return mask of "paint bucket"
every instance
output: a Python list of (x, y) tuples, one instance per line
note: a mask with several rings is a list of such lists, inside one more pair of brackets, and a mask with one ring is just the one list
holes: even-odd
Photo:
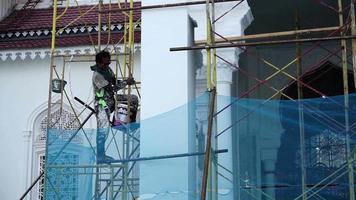
[(121, 125), (130, 123), (130, 119), (128, 115), (128, 106), (125, 104), (118, 104), (117, 111), (116, 109), (115, 115), (114, 126), (119, 126)]
[(122, 103), (117, 105), (117, 108), (114, 115), (113, 125), (116, 126), (125, 125), (131, 123), (136, 122), (137, 108), (137, 106), (135, 105), (131, 105), (130, 108), (130, 116), (128, 116), (128, 105), (124, 103)]
[(52, 82), (52, 91), (56, 93), (61, 93), (62, 91), (63, 88), (64, 90), (64, 86), (68, 83), (64, 80), (58, 79), (53, 79)]

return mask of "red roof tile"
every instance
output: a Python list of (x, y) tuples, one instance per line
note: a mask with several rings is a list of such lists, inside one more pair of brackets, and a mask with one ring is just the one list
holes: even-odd
[[(0, 48), (1, 50), (8, 49), (19, 49), (42, 48), (46, 48), (44, 47), (50, 48), (51, 44), (51, 38), (47, 37), (47, 38), (39, 39), (35, 39), (13, 40), (6, 40), (0, 41)], [(91, 44), (90, 39), (88, 35), (84, 35), (78, 36), (68, 36), (58, 37), (56, 41), (56, 46), (59, 47), (78, 46), (85, 45), (89, 45)], [(123, 34), (124, 33), (116, 33), (111, 36), (111, 40), (114, 41), (109, 44), (116, 43), (122, 38)], [(141, 33), (139, 32), (135, 32), (135, 43), (139, 43), (141, 39)], [(106, 34), (101, 36), (101, 42), (102, 44), (106, 44), (108, 39), (108, 35)], [(97, 36), (93, 34), (92, 36), (93, 40), (94, 43), (97, 44)]]
[[(8, 17), (4, 20), (0, 22), (0, 32), (7, 33), (17, 31), (28, 31), (32, 30), (34, 31), (46, 29), (51, 31), (52, 23), (52, 15), (53, 11), (50, 7), (46, 9), (41, 9), (21, 10), (15, 11)], [(11, 49), (45, 48), (45, 47), (49, 48), (51, 44), (51, 40), (50, 35), (44, 35), (37, 37), (16, 37), (0, 39), (0, 50)], [(77, 46), (86, 45), (91, 45), (90, 37), (87, 34), (78, 32), (79, 33), (64, 34), (57, 37), (56, 42), (57, 47)], [(84, 13), (92, 8), (93, 4), (88, 6), (70, 7), (57, 24), (57, 28), (60, 28), (64, 27), (75, 19), (80, 16), (80, 12)], [(72, 24), (70, 27), (78, 27), (88, 25), (93, 26), (97, 25), (98, 17), (97, 7), (90, 11), (83, 17)], [(125, 22), (125, 17), (122, 13), (116, 12), (111, 13), (111, 24), (120, 24)], [(116, 30), (112, 32), (112, 38), (116, 44), (122, 37), (124, 33)], [(135, 32), (135, 42), (140, 44), (141, 36), (140, 29)], [(141, 11), (134, 11), (134, 21), (141, 19)], [(107, 32), (102, 32), (102, 44), (106, 44), (108, 37)], [(97, 34), (95, 31), (91, 33), (95, 44), (97, 43)], [(105, 24), (109, 21), (107, 19), (108, 15), (107, 13), (102, 19), (102, 23)], [(58, 14), (63, 12), (65, 8), (58, 8)], [(141, 2), (137, 2), (133, 5), (137, 7), (141, 6)], [(117, 4), (111, 6), (113, 9), (118, 8)], [(104, 9), (108, 9), (109, 5), (104, 5)], [(29, 12), (26, 16), (25, 12)], [(123, 3), (121, 7), (124, 7)]]
[[(18, 10), (15, 11), (9, 16), (0, 22), (0, 32), (18, 31), (23, 30), (46, 29), (51, 29), (52, 25), (52, 18), (53, 8), (47, 8), (45, 9), (40, 9)], [(80, 16), (80, 13), (84, 13), (92, 8), (95, 5), (87, 5), (85, 6), (73, 7), (69, 7), (67, 11), (59, 21), (58, 19), (57, 26), (58, 28), (62, 28), (75, 19)], [(98, 7), (96, 7), (90, 11), (83, 17), (72, 24), (71, 27), (76, 26), (92, 25), (96, 25), (98, 21)], [(111, 15), (111, 23), (117, 24), (125, 21), (125, 15), (120, 12), (112, 12)], [(141, 11), (134, 11), (134, 22), (141, 18)], [(103, 24), (107, 23), (108, 14), (105, 14), (102, 20)], [(62, 13), (66, 8), (58, 8), (58, 15)], [(133, 7), (137, 7), (141, 6), (141, 2), (135, 2)], [(112, 4), (112, 9), (118, 8), (118, 4)], [(108, 9), (110, 5), (105, 4), (103, 9)], [(124, 7), (124, 4), (121, 5)]]

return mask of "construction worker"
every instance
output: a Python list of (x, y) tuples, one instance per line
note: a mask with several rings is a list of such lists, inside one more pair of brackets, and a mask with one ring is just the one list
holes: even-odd
[[(121, 80), (116, 80), (115, 76), (113, 72), (109, 66), (111, 62), (111, 57), (109, 52), (105, 51), (102, 51), (96, 54), (96, 65), (90, 67), (93, 72), (92, 80), (95, 99), (94, 103), (96, 112), (97, 124), (97, 134), (96, 138), (97, 148), (97, 163), (109, 163), (115, 159), (105, 154), (105, 142), (111, 127), (110, 119), (110, 115), (115, 109), (115, 94), (118, 90), (122, 89), (127, 85), (131, 85), (135, 83), (134, 79), (132, 78), (120, 81)], [(127, 95), (117, 95), (116, 97), (118, 101), (127, 100)], [(132, 99), (132, 104), (137, 105), (138, 100), (135, 95), (131, 95)]]

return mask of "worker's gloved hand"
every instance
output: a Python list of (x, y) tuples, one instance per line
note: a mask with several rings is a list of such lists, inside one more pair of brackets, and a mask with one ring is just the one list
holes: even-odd
[(124, 88), (126, 85), (124, 82), (119, 82), (119, 83), (115, 85), (112, 87), (114, 92), (115, 92)]
[(125, 80), (123, 81), (125, 81), (127, 85), (134, 85), (135, 83), (135, 81), (133, 77), (131, 77)]
[(127, 85), (131, 85), (135, 84), (135, 81), (133, 77), (127, 79), (126, 80), (120, 81), (118, 81), (116, 85), (112, 86), (113, 91), (115, 92), (122, 89)]

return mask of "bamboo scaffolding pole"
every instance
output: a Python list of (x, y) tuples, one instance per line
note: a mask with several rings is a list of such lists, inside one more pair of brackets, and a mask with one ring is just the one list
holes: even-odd
[[(101, 50), (101, 38), (102, 22), (102, 15), (100, 11), (102, 10), (103, 4), (103, 0), (99, 0), (98, 11), (99, 9), (98, 20), (98, 32), (97, 39), (98, 45), (97, 43), (98, 47), (98, 52), (102, 51)], [(109, 28), (110, 30), (110, 27)]]
[[(214, 38), (215, 26), (215, 0), (210, 0), (212, 1), (211, 5), (212, 9), (211, 18), (211, 27), (210, 36), (211, 44), (214, 45), (216, 44), (215, 37)], [(217, 84), (217, 65), (216, 60), (217, 62), (216, 53), (216, 49), (213, 49), (212, 54), (212, 71), (213, 69), (212, 78), (213, 84), (216, 88)]]
[[(65, 79), (64, 81), (65, 71), (65, 67), (66, 61), (65, 63), (65, 59), (63, 56), (62, 60), (63, 58), (62, 63), (63, 61), (62, 68), (62, 73), (60, 78), (62, 82), (61, 86), (60, 101), (60, 129), (62, 129), (62, 118), (63, 108), (64, 100), (63, 102), (64, 96), (64, 83)], [(58, 76), (56, 69), (54, 69), (57, 76), (57, 78), (59, 78), (59, 74)]]
[[(51, 49), (51, 53), (49, 71), (50, 69), (49, 78), (48, 101), (47, 116), (47, 123), (46, 138), (49, 138), (49, 131), (51, 127), (51, 118), (52, 98), (52, 82), (54, 74), (54, 57), (53, 57), (56, 45), (56, 40), (55, 42), (56, 37), (57, 21), (57, 0), (53, 0), (53, 9), (52, 24), (52, 28)], [(46, 163), (43, 171), (44, 179), (44, 189), (43, 193), (45, 196), (46, 192), (46, 186), (48, 182), (46, 178), (47, 176), (46, 167), (48, 159), (48, 140), (46, 140), (45, 162)], [(37, 181), (40, 179), (36, 179)]]
[[(206, 1), (197, 1), (193, 2), (187, 2), (179, 3), (165, 4), (161, 4), (146, 6), (135, 7), (129, 8), (121, 8), (117, 9), (105, 10), (101, 11), (101, 13), (114, 12), (122, 12), (127, 11), (144, 10), (153, 9), (166, 8), (177, 7), (186, 6), (197, 5), (206, 4)], [(229, 2), (244, 1), (242, 0), (215, 0), (214, 3), (225, 3)]]
[[(101, 51), (101, 26), (102, 28), (101, 20), (102, 14), (100, 12), (102, 9), (103, 4), (103, 0), (99, 0), (98, 7), (99, 12), (98, 17), (98, 25), (97, 42), (97, 49), (95, 49), (97, 53)], [(96, 168), (95, 186), (95, 192), (96, 199), (99, 199), (98, 196), (96, 196), (98, 194), (98, 190), (100, 190), (100, 181), (99, 183), (100, 175), (100, 169)], [(98, 158), (97, 154), (96, 157), (97, 158)]]
[[(356, 34), (356, 27), (355, 10), (355, 0), (351, 0), (350, 3), (351, 4), (350, 7), (351, 26), (351, 33), (354, 37)], [(354, 81), (354, 86), (356, 90), (356, 39), (352, 39), (352, 61), (353, 65)]]
[[(124, 51), (127, 55), (124, 56), (123, 76), (125, 77), (127, 73), (128, 62), (130, 54), (130, 52), (128, 50), (128, 31), (130, 25), (127, 21), (129, 17), (129, 16), (126, 12), (124, 23), (124, 37), (123, 35), (124, 41), (124, 46), (123, 44)], [(123, 179), (122, 186), (122, 191), (121, 198), (122, 200), (126, 200), (127, 198), (127, 191), (128, 189), (127, 184), (126, 180), (127, 182), (128, 167), (127, 163), (124, 163), (124, 165), (122, 169), (121, 178)], [(122, 135), (122, 154), (124, 158), (126, 157), (128, 153), (127, 144), (127, 140), (128, 138), (126, 134)], [(125, 96), (126, 89), (125, 87), (123, 91), (123, 92)], [(116, 105), (115, 110), (115, 112), (118, 112), (117, 107)], [(125, 2), (125, 8), (127, 5), (127, 0)]]
[(204, 168), (202, 181), (201, 190), (201, 200), (206, 200), (207, 185), (208, 179), (210, 161), (211, 153), (211, 144), (212, 136), (213, 122), (214, 118), (213, 117), (215, 105), (216, 91), (215, 89), (214, 89), (210, 91), (209, 110), (208, 126), (207, 135), (207, 140), (206, 151), (204, 162)]
[[(88, 29), (89, 26), (87, 24), (85, 20), (81, 20), (84, 24), (85, 25), (84, 28), (86, 28), (89, 39), (92, 45), (94, 50), (96, 49), (95, 44), (93, 40), (92, 35)], [(83, 15), (82, 9), (80, 9), (79, 5), (78, 0), (74, 0), (79, 9), (78, 9), (80, 17), (81, 16)]]
[[(350, 141), (349, 122), (349, 96), (348, 75), (347, 54), (347, 47), (346, 40), (341, 40), (342, 54), (342, 62), (343, 76), (344, 98), (344, 106), (345, 122), (346, 144), (346, 149), (347, 157), (351, 156), (350, 155), (351, 149)], [(350, 200), (351, 200), (355, 199), (354, 182), (354, 178), (353, 163), (348, 160), (350, 159), (347, 159), (348, 168), (349, 190), (349, 196)], [(345, 25), (344, 24), (342, 5), (342, 0), (338, 0), (339, 14), (339, 25), (341, 26)], [(345, 35), (345, 31), (341, 31), (340, 35), (342, 36)]]
[[(111, 34), (112, 36), (111, 31), (111, 13), (108, 13), (107, 19), (106, 17), (107, 23), (109, 28), (108, 29), (108, 35), (107, 42), (105, 48), (106, 50), (110, 44), (111, 40), (112, 42), (111, 38)], [(112, 6), (111, 1), (111, 0), (109, 2), (109, 8), (110, 10)]]
[[(305, 147), (305, 140), (304, 119), (304, 108), (302, 100), (303, 98), (303, 87), (300, 82), (301, 81), (298, 81), (297, 83), (298, 103), (299, 110), (298, 108), (299, 126), (300, 147), (301, 165), (301, 182), (302, 186), (303, 200), (307, 200), (308, 198), (306, 193), (307, 177), (306, 171), (305, 152), (306, 154)], [(296, 62), (297, 68), (297, 80), (301, 79), (302, 75), (302, 69), (301, 50), (300, 43), (296, 43), (296, 57), (298, 58)], [(297, 10), (296, 15), (296, 31), (300, 30), (300, 25), (299, 14)], [(299, 37), (299, 34), (296, 34), (296, 38), (298, 41)]]
[[(213, 168), (213, 164), (211, 156), (212, 149), (212, 141), (213, 137), (212, 136), (214, 127), (214, 123), (215, 119), (213, 116), (216, 109), (216, 60), (215, 55), (217, 54), (212, 55), (212, 53), (211, 49), (206, 49), (207, 59), (206, 57), (207, 63), (207, 89), (209, 93), (209, 98), (210, 98), (208, 106), (209, 106), (208, 121), (208, 126), (206, 144), (206, 151), (205, 149), (206, 154), (204, 158), (204, 165), (202, 181), (201, 188), (201, 200), (206, 200), (207, 191), (209, 191), (208, 199), (215, 199), (218, 197), (212, 192), (213, 178), (213, 174), (212, 172)], [(214, 1), (206, 0), (206, 33), (207, 41), (209, 45), (215, 45), (213, 38), (214, 26), (212, 23), (214, 15), (215, 10), (214, 9)], [(215, 178), (215, 184), (217, 189), (217, 178)], [(209, 190), (206, 189), (209, 187)]]
[(61, 31), (59, 30), (64, 30), (70, 26), (83, 17), (95, 8), (98, 6), (96, 5), (95, 5), (92, 7), (84, 13), (81, 13), (77, 18), (73, 20), (64, 27), (58, 30)]
[[(212, 54), (211, 49), (206, 49), (207, 59), (207, 87), (208, 91), (211, 91), (214, 86), (212, 82), (212, 68), (211, 70), (212, 64)], [(209, 0), (207, 0), (206, 3), (206, 23), (207, 45), (213, 45), (212, 42), (212, 30), (211, 32), (212, 27), (210, 15), (210, 9)]]
[[(303, 34), (320, 33), (334, 31), (340, 29), (339, 25), (334, 27), (315, 28), (311, 29), (295, 30), (279, 32), (266, 33), (249, 35), (240, 36), (232, 37), (225, 37), (231, 42), (243, 41), (257, 39), (262, 39), (278, 37), (287, 36), (293, 36), (299, 34)], [(197, 45), (202, 45), (206, 44), (206, 40), (196, 40), (195, 43)], [(227, 41), (218, 37), (215, 40), (216, 43), (227, 43)]]
[(300, 39), (278, 40), (267, 41), (255, 42), (243, 43), (223, 44), (219, 44), (211, 46), (207, 45), (203, 46), (198, 46), (180, 47), (176, 47), (170, 48), (170, 51), (182, 51), (193, 50), (212, 49), (216, 48), (217, 49), (222, 48), (239, 47), (252, 46), (273, 45), (285, 44), (302, 43), (322, 42), (331, 41), (346, 40), (350, 40), (356, 38), (356, 36), (352, 35), (350, 36), (345, 36), (325, 37), (312, 38)]
[[(211, 183), (213, 187), (211, 187), (214, 191), (218, 191), (219, 174), (218, 167), (218, 158), (215, 154), (211, 154), (212, 158), (211, 159), (211, 173), (212, 179)], [(215, 30), (215, 0), (211, 0), (210, 2), (211, 10), (211, 19), (210, 23), (211, 25), (210, 36), (212, 45), (216, 45), (215, 40), (214, 34)], [(216, 55), (217, 53), (217, 49), (213, 49), (212, 52), (212, 82), (215, 89), (216, 91), (217, 89), (217, 59)], [(212, 141), (210, 141), (214, 144), (214, 148), (210, 149), (213, 153), (214, 149), (218, 149), (218, 138), (214, 137), (212, 137)], [(214, 133), (216, 136), (217, 130), (217, 118), (212, 118), (214, 119), (213, 123), (213, 127)], [(214, 192), (210, 194), (213, 196), (210, 199), (218, 200), (218, 193)], [(214, 113), (216, 112), (217, 108), (217, 98), (215, 97)], [(243, 2), (244, 1), (240, 1), (239, 3)], [(232, 10), (228, 11), (229, 12)], [(215, 127), (214, 125), (215, 122)]]
[[(128, 74), (124, 74), (127, 75), (128, 78), (132, 78), (133, 74), (134, 62), (133, 63), (134, 55), (133, 57), (134, 49), (134, 27), (133, 14), (133, 10), (130, 10), (129, 13), (129, 20), (128, 41), (128, 45), (127, 45), (129, 53), (127, 63), (127, 70)], [(130, 116), (131, 114), (131, 85), (128, 85), (128, 103), (127, 101), (128, 110), (127, 115)], [(133, 0), (130, 0), (130, 8), (133, 8)]]
[[(70, 57), (95, 57), (96, 54), (55, 54), (57, 55), (53, 55), (53, 57), (67, 57), (65, 58)], [(115, 53), (110, 55), (118, 56), (122, 56), (127, 55), (129, 54), (121, 53)], [(94, 61), (95, 61), (95, 59), (91, 60)]]
[(62, 13), (57, 16), (56, 20), (58, 20), (63, 16), (64, 16), (67, 11), (69, 7), (69, 1), (67, 1), (66, 4), (65, 9)]
[[(124, 56), (124, 66), (123, 73), (124, 77), (132, 78), (133, 64), (133, 60), (132, 62), (134, 49), (134, 31), (133, 10), (129, 10), (128, 15), (125, 15), (125, 19), (124, 40), (124, 52), (128, 54)], [(123, 181), (122, 186), (122, 200), (128, 200), (128, 195), (132, 193), (129, 187), (127, 179), (128, 179), (130, 175), (129, 168), (129, 163), (125, 163), (122, 172), (122, 176)], [(128, 159), (130, 156), (130, 143), (131, 139), (128, 134), (123, 134), (123, 152), (124, 158)], [(127, 104), (128, 109), (127, 116), (131, 116), (131, 87), (130, 85), (123, 90), (125, 96), (126, 92), (128, 99)], [(129, 0), (129, 9), (133, 8), (133, 0)], [(128, 132), (130, 131), (130, 127), (124, 131)], [(126, 0), (126, 5), (128, 3)], [(128, 24), (127, 22), (128, 19)]]

